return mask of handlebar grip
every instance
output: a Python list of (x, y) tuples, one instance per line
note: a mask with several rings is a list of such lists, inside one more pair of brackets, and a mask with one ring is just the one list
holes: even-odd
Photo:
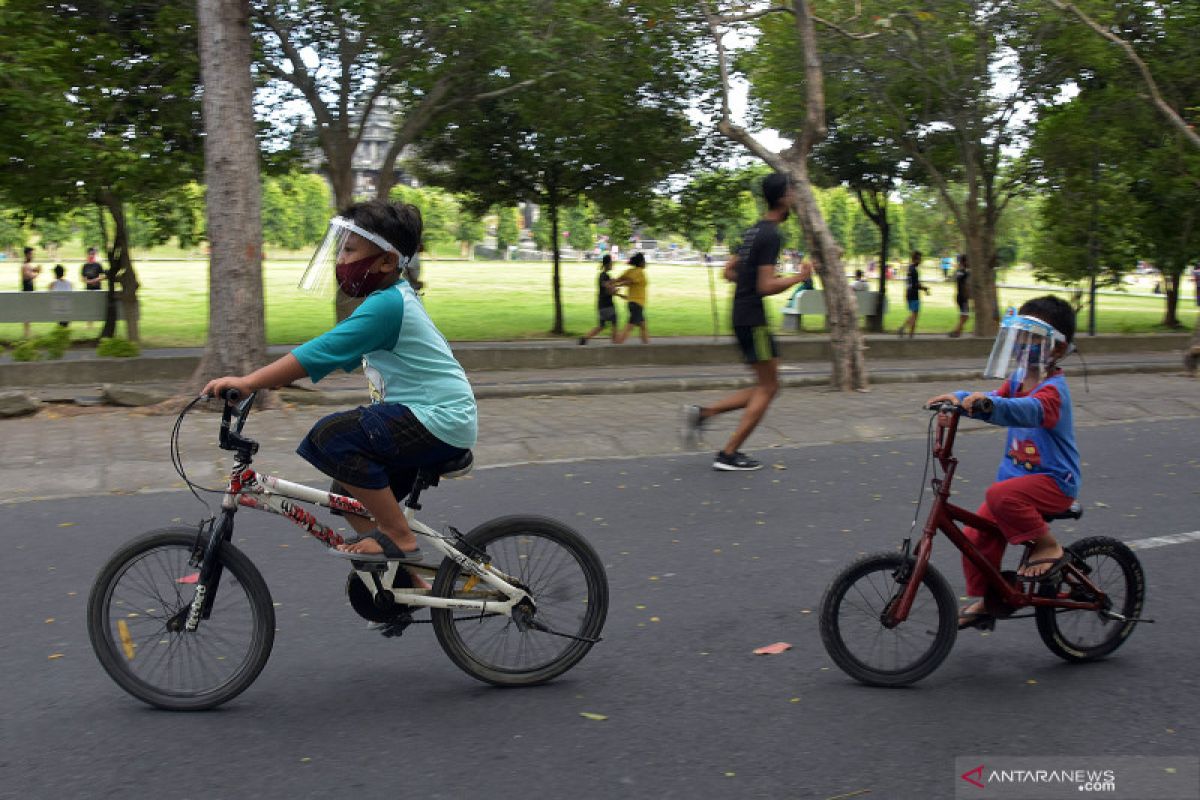
[(221, 391), (220, 394), (221, 398), (231, 403), (238, 403), (242, 397), (240, 391), (234, 388), (228, 388)]
[(993, 411), (994, 403), (990, 397), (983, 397), (975, 403), (975, 409), (978, 413), (985, 414), (989, 414)]

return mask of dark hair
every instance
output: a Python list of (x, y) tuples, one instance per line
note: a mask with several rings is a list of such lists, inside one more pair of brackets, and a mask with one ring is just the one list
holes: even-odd
[(919, 251), (915, 250), (911, 252), (911, 260), (918, 263), (922, 260), (923, 254)]
[(352, 204), (339, 214), (365, 229), (383, 238), (399, 250), (401, 254), (410, 258), (417, 252), (420, 245), (423, 228), (423, 223), (420, 210), (413, 205), (376, 199)]
[(89, 247), (87, 250), (87, 254), (92, 255), (90, 254), (95, 254), (98, 252), (96, 247)]
[(770, 209), (776, 208), (787, 193), (791, 185), (790, 177), (786, 173), (776, 172), (765, 177), (762, 182), (762, 191), (764, 199)]
[(65, 267), (61, 264), (57, 264), (54, 268), (54, 273), (57, 278), (62, 279), (65, 273)]
[(34, 252), (34, 247), (30, 246), (26, 246), (22, 249), (25, 256), (31, 256)]
[(1048, 323), (1065, 336), (1068, 342), (1073, 342), (1076, 329), (1076, 315), (1074, 310), (1068, 302), (1052, 294), (1027, 300), (1019, 309), (1018, 314), (1035, 317)]
[(855, 277), (858, 279), (862, 279), (864, 274), (863, 270), (861, 269), (856, 269), (855, 273)]
[(628, 263), (633, 266), (638, 267), (644, 267), (647, 262), (643, 253), (637, 252), (629, 259)]
[(601, 267), (605, 269), (611, 268), (612, 261), (612, 257), (610, 253), (605, 253), (601, 260)]

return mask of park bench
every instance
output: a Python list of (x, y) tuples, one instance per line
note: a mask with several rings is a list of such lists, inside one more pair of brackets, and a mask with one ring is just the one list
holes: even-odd
[[(16, 291), (0, 292), (0, 323), (96, 321), (106, 320), (107, 291), (42, 291), (30, 292)], [(118, 319), (122, 318), (119, 302), (116, 309)]]
[[(781, 329), (787, 331), (799, 330), (800, 318), (804, 316), (825, 316), (826, 310), (823, 290), (812, 290), (803, 289), (795, 291), (783, 310)], [(859, 317), (875, 316), (879, 303), (880, 293), (872, 290), (855, 290), (855, 295)]]

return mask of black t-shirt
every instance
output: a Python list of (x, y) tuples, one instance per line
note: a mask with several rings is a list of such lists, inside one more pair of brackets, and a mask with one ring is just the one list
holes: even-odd
[(965, 268), (959, 268), (955, 275), (956, 285), (956, 303), (960, 305), (969, 301), (969, 291), (968, 286), (969, 274), (969, 270)]
[(921, 286), (917, 266), (910, 263), (907, 273), (906, 301), (911, 302), (919, 299), (919, 290)]
[(599, 275), (598, 282), (598, 309), (609, 308), (614, 307), (614, 302), (611, 294), (606, 285), (611, 279), (610, 274), (607, 270), (602, 270)]
[(757, 287), (759, 269), (763, 266), (771, 266), (777, 263), (781, 247), (781, 240), (777, 224), (768, 220), (762, 220), (744, 233), (742, 244), (739, 248), (732, 316), (732, 325), (737, 326), (761, 326), (766, 324), (764, 305)]
[(100, 289), (99, 285), (95, 286), (89, 285), (86, 281), (102, 276), (104, 272), (100, 262), (86, 262), (82, 265), (81, 274), (84, 280), (85, 289)]

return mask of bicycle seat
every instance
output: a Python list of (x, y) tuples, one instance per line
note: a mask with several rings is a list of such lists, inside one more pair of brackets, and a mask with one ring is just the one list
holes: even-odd
[(1072, 502), (1071, 506), (1065, 511), (1055, 514), (1043, 514), (1043, 519), (1048, 522), (1055, 520), (1066, 519), (1081, 519), (1083, 512), (1083, 508), (1077, 500)]
[(440, 477), (449, 478), (454, 478), (461, 477), (470, 472), (473, 466), (473, 451), (467, 450), (463, 455), (447, 461), (427, 468)]

